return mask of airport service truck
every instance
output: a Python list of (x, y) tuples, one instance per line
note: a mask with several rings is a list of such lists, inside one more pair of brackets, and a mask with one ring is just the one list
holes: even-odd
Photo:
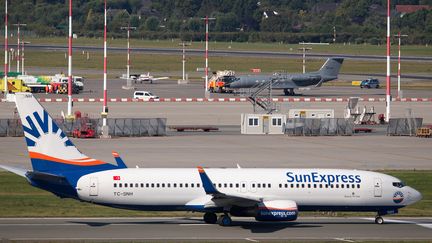
[(231, 70), (224, 70), (222, 71), (218, 71), (212, 75), (212, 76), (209, 81), (208, 87), (207, 87), (210, 92), (213, 93), (223, 93), (232, 92), (232, 90), (228, 89), (227, 90), (226, 84), (233, 82), (235, 79), (235, 72)]
[[(28, 87), (26, 85), (23, 81), (24, 80), (19, 79), (11, 78), (13, 79), (8, 79), (7, 85), (8, 91), (9, 93), (24, 92), (31, 92), (31, 89)], [(2, 93), (4, 93), (4, 84), (5, 86), (4, 78), (0, 80), (0, 88)]]

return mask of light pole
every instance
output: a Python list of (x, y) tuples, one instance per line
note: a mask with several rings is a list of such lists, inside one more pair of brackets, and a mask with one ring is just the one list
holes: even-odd
[(386, 86), (386, 114), (385, 118), (386, 122), (389, 122), (391, 108), (390, 110), (391, 100), (391, 86), (390, 88), (391, 83), (391, 79), (390, 72), (391, 72), (390, 67), (390, 10), (390, 1), (392, 0), (387, 0), (387, 61)]
[(200, 18), (205, 21), (206, 30), (205, 35), (206, 42), (205, 45), (205, 98), (209, 98), (208, 85), (208, 40), (209, 24), (209, 20), (214, 20), (217, 18), (210, 18), (207, 16), (204, 18)]
[(73, 104), (72, 103), (72, 0), (69, 0), (69, 26), (68, 45), (68, 103), (67, 118), (70, 119), (72, 118), (72, 108)]
[(8, 89), (8, 66), (8, 0), (5, 0), (5, 36), (4, 51), (5, 55), (4, 64), (4, 93), (5, 97), (7, 97)]
[(25, 74), (25, 68), (24, 70), (25, 64), (24, 64), (25, 62), (25, 54), (24, 56), (25, 52), (24, 54), (25, 46), (25, 44), (29, 44), (32, 42), (29, 42), (21, 41), (22, 54), (21, 58), (22, 58), (21, 66), (22, 64), (21, 69), (21, 71), (24, 76)]
[(180, 46), (182, 46), (182, 80), (183, 82), (187, 81), (185, 79), (185, 65), (186, 61), (185, 52), (185, 48), (186, 46), (190, 46), (191, 44), (192, 43), (188, 43), (183, 41), (184, 42), (179, 43)]
[[(303, 73), (305, 73), (306, 69), (305, 61), (306, 55), (306, 51), (312, 50), (312, 48), (308, 47), (301, 47), (303, 48), (298, 48), (298, 50), (301, 50), (303, 55)], [(305, 43), (301, 43), (299, 44), (303, 44)]]
[(104, 64), (103, 85), (103, 110), (101, 114), (103, 122), (102, 127), (102, 138), (109, 138), (109, 128), (107, 125), (108, 108), (107, 103), (107, 0), (104, 0), (104, 60)]
[(401, 73), (401, 37), (406, 37), (409, 35), (401, 35), (400, 30), (397, 35), (393, 35), (398, 38), (398, 98), (402, 98), (402, 94), (400, 85)]
[(336, 43), (336, 28), (337, 27), (333, 26), (333, 43)]
[(21, 45), (20, 38), (20, 27), (23, 26), (23, 27), (27, 25), (25, 24), (17, 23), (19, 24), (14, 24), (14, 26), (17, 26), (17, 68), (17, 72), (20, 72), (20, 58), (21, 60), (20, 53), (20, 43)]
[(121, 27), (121, 30), (127, 30), (127, 66), (126, 64), (127, 70), (127, 83), (125, 87), (124, 87), (125, 89), (129, 89), (133, 88), (131, 83), (130, 76), (130, 31), (132, 30), (136, 30), (136, 27), (132, 27), (129, 25), (126, 27)]

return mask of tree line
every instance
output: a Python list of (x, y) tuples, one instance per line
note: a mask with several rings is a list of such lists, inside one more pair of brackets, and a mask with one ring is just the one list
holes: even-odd
[[(386, 26), (386, 0), (378, 0), (243, 0), (108, 0), (108, 31), (110, 36), (123, 38), (124, 34), (120, 27), (130, 25), (138, 28), (132, 34), (132, 38), (159, 39), (177, 38), (196, 41), (203, 40), (205, 28), (203, 17), (208, 16), (215, 19), (210, 22), (211, 40), (221, 41), (256, 42), (272, 42), (295, 43), (303, 41), (308, 42), (333, 42), (336, 32), (336, 42), (343, 42), (381, 44), (385, 42)], [(68, 0), (22, 0), (9, 2), (9, 23), (27, 23), (26, 31), (35, 36), (65, 36), (68, 31)], [(409, 35), (404, 41), (414, 44), (432, 44), (432, 9), (406, 14), (395, 12), (395, 4), (428, 5), (432, 6), (432, 0), (401, 0), (392, 2), (392, 29)], [(104, 0), (73, 0), (73, 31), (80, 36), (93, 37), (102, 37)], [(4, 5), (0, 5), (0, 17), (4, 19)]]

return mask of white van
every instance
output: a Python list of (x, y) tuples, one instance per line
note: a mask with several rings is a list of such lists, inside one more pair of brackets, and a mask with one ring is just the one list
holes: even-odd
[(134, 94), (133, 98), (136, 99), (141, 99), (147, 101), (151, 99), (159, 99), (159, 97), (154, 95), (150, 92), (146, 91), (135, 91)]

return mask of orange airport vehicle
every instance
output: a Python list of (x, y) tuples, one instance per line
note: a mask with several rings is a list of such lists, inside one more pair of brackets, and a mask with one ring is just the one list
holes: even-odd
[(232, 92), (232, 90), (228, 89), (227, 90), (226, 84), (229, 83), (233, 82), (235, 79), (235, 72), (231, 70), (225, 70), (221, 71), (218, 71), (214, 73), (213, 74), (209, 81), (208, 87), (207, 87), (210, 92), (213, 93), (223, 93)]

